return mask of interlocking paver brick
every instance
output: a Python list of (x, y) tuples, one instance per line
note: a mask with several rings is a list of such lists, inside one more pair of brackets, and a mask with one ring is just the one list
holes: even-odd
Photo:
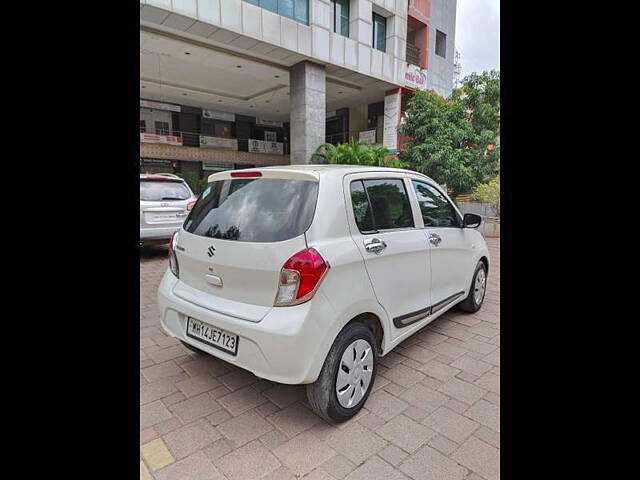
[(500, 431), (500, 414), (499, 407), (490, 403), (483, 399), (481, 399), (473, 405), (467, 410), (464, 413), (465, 416), (481, 424), (486, 426), (499, 433)]
[(289, 440), (289, 438), (277, 429), (274, 429), (263, 435), (259, 439), (264, 446), (270, 450), (274, 450), (276, 448)]
[(398, 415), (408, 407), (407, 403), (395, 397), (383, 390), (378, 390), (380, 391), (372, 392), (367, 400), (366, 408), (371, 412), (387, 421)]
[(253, 440), (274, 429), (273, 425), (266, 421), (264, 418), (254, 411), (249, 411), (236, 417), (234, 417), (217, 426), (218, 431), (229, 440), (237, 447), (241, 446)]
[(243, 370), (237, 370), (219, 377), (217, 379), (232, 391), (237, 390), (241, 388), (252, 384), (258, 382), (258, 378), (250, 372)]
[(140, 428), (143, 429), (157, 424), (172, 417), (171, 413), (159, 399), (157, 401), (140, 406)]
[(333, 457), (323, 464), (321, 468), (329, 474), (333, 478), (338, 480), (342, 480), (345, 476), (352, 472), (356, 467), (352, 462), (345, 457), (338, 454)]
[(410, 453), (413, 452), (430, 439), (437, 434), (435, 431), (416, 422), (403, 415), (399, 415), (391, 420), (380, 428), (376, 430), (376, 433), (385, 439), (406, 451)]
[(474, 359), (467, 355), (464, 355), (455, 360), (450, 366), (479, 377), (490, 370), (492, 369), (492, 365), (482, 361)]
[(414, 480), (462, 480), (467, 473), (467, 470), (443, 454), (428, 446), (425, 446), (408, 457), (400, 466), (400, 470), (405, 473)]
[(449, 409), (444, 407), (440, 407), (423, 421), (422, 424), (427, 426), (459, 444), (469, 437), (480, 425), (476, 422)]
[(150, 473), (149, 473), (148, 469), (143, 461), (141, 459), (140, 464), (140, 480), (153, 480)]
[(324, 442), (310, 432), (305, 431), (275, 449), (274, 453), (282, 463), (290, 469), (295, 474), (299, 476), (305, 475), (324, 463), (337, 453)]
[(447, 456), (451, 454), (453, 451), (459, 447), (459, 445), (446, 437), (440, 434), (438, 434), (429, 440), (427, 444)]
[(233, 415), (237, 416), (268, 401), (269, 400), (250, 386), (248, 386), (221, 397), (217, 401)]
[(374, 456), (347, 476), (344, 480), (407, 480), (406, 476), (391, 465), (377, 456)]
[(279, 407), (284, 408), (298, 401), (306, 400), (306, 392), (304, 387), (297, 385), (289, 385), (277, 384), (267, 389), (262, 392), (269, 400)]
[(447, 401), (447, 396), (421, 384), (417, 384), (404, 391), (399, 397), (412, 405), (423, 409), (428, 412), (432, 412)]
[(220, 382), (210, 375), (204, 374), (195, 376), (177, 383), (174, 385), (188, 398), (209, 391), (220, 385)]
[(467, 404), (472, 404), (481, 398), (487, 391), (468, 382), (463, 381), (457, 378), (453, 378), (443, 384), (439, 391)]
[(462, 444), (450, 457), (487, 480), (498, 480), (500, 471), (499, 452), (496, 448), (472, 436)]
[(199, 451), (188, 457), (162, 469), (154, 474), (156, 480), (223, 480), (225, 479), (203, 452)]
[(202, 450), (208, 458), (215, 463), (217, 459), (233, 451), (234, 447), (226, 439), (222, 438), (217, 440), (207, 447)]
[(165, 378), (144, 385), (140, 387), (140, 403), (141, 405), (152, 402), (167, 396), (177, 391), (175, 384), (169, 380)]
[(156, 439), (141, 446), (141, 453), (150, 469), (154, 471), (164, 467), (174, 462), (175, 460), (171, 453), (167, 448), (162, 439)]
[(180, 345), (176, 345), (171, 347), (165, 348), (161, 348), (160, 350), (151, 352), (147, 352), (150, 358), (151, 358), (157, 363), (161, 363), (169, 360), (173, 360), (179, 357), (187, 355), (184, 349)]
[(185, 424), (189, 423), (199, 418), (207, 416), (216, 411), (221, 409), (223, 407), (207, 393), (204, 393), (170, 406), (169, 409)]
[(387, 442), (371, 431), (359, 424), (351, 421), (346, 428), (339, 430), (328, 437), (327, 442), (332, 448), (346, 457), (356, 465), (360, 464), (386, 446)]
[(410, 368), (401, 363), (390, 368), (384, 375), (385, 378), (404, 387), (409, 387), (417, 383), (426, 377), (421, 373), (412, 368)]
[[(499, 476), (499, 416), (500, 394), (500, 340), (499, 239), (488, 239), (492, 263), (485, 302), (481, 310), (472, 315), (456, 310), (449, 311), (399, 345), (394, 351), (379, 359), (378, 374), (365, 407), (353, 420), (340, 424), (329, 424), (312, 413), (305, 396), (305, 386), (282, 385), (255, 377), (247, 372), (206, 353), (189, 351), (160, 327), (156, 296), (158, 284), (167, 267), (166, 247), (158, 247), (140, 255), (140, 435), (141, 447), (161, 440), (172, 460), (170, 464), (153, 470), (141, 453), (141, 479), (241, 479), (263, 478), (269, 480), (377, 479), (436, 479), (493, 480)], [(424, 431), (415, 434), (410, 421), (429, 431), (424, 442)]]
[(153, 382), (158, 379), (178, 375), (184, 371), (175, 362), (171, 361), (166, 362), (150, 366), (142, 369), (141, 372), (149, 382)]
[(449, 365), (445, 364), (433, 359), (419, 368), (419, 370), (429, 376), (441, 381), (446, 381), (453, 377), (460, 372), (460, 370)]
[(390, 444), (378, 453), (378, 455), (383, 459), (394, 466), (398, 467), (400, 464), (409, 454), (396, 446), (391, 444)]
[(179, 428), (163, 436), (164, 441), (176, 458), (181, 459), (206, 447), (215, 441), (221, 438), (220, 433), (208, 422), (204, 419), (200, 420)]
[(224, 456), (217, 460), (216, 465), (223, 474), (231, 480), (256, 480), (281, 467), (281, 465), (277, 458), (258, 441), (254, 441)]
[(312, 427), (322, 420), (310, 410), (300, 403), (296, 403), (286, 408), (267, 417), (268, 421), (290, 438), (292, 438), (303, 431)]

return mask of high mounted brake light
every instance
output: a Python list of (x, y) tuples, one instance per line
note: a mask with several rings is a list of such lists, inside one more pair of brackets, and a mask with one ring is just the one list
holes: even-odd
[(258, 171), (242, 171), (238, 172), (233, 172), (230, 174), (232, 178), (243, 177), (262, 177), (262, 173)]
[(287, 260), (281, 270), (277, 295), (274, 306), (282, 306), (295, 305), (306, 302), (312, 298), (329, 268), (328, 264), (318, 252), (312, 248), (308, 248), (297, 253)]

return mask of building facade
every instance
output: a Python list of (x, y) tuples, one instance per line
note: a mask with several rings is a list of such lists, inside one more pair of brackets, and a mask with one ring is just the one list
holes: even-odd
[(310, 163), (313, 152), (324, 142), (339, 143), (354, 140), (385, 144), (393, 154), (401, 150), (403, 139), (397, 132), (406, 100), (415, 89), (431, 89), (446, 97), (452, 92), (453, 74), (456, 0), (140, 0), (140, 129), (141, 171), (170, 170), (202, 178), (214, 170), (266, 165)]

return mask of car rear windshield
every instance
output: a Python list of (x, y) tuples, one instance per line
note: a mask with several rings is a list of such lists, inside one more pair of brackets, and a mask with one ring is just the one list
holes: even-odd
[(140, 200), (147, 201), (158, 201), (185, 200), (189, 198), (191, 194), (187, 187), (181, 182), (172, 181), (142, 180), (140, 182)]
[(312, 181), (270, 178), (244, 178), (240, 179), (221, 180), (210, 183), (201, 195), (185, 223), (185, 230), (196, 235), (208, 237), (249, 242), (278, 242), (299, 236), (309, 228), (314, 214), (319, 183)]

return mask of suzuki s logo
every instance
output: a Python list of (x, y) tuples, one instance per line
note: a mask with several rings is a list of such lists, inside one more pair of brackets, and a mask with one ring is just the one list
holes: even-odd
[(215, 253), (215, 250), (214, 246), (210, 246), (207, 251), (207, 253), (209, 257), (213, 257)]

